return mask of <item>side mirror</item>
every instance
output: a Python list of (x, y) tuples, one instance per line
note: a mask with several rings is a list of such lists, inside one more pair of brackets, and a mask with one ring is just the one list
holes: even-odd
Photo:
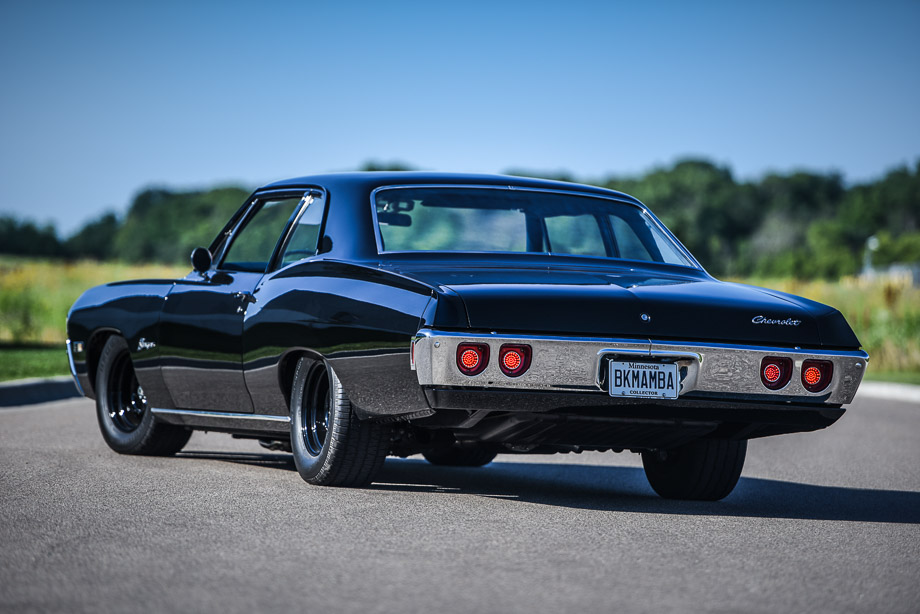
[(191, 263), (195, 271), (203, 274), (210, 270), (212, 262), (212, 256), (208, 249), (201, 247), (196, 247), (191, 254)]

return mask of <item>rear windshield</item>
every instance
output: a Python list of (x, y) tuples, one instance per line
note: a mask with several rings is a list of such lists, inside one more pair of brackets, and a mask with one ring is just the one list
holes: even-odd
[(380, 189), (374, 194), (381, 250), (390, 252), (421, 251), (454, 252), (510, 252), (571, 255), (636, 260), (694, 266), (671, 237), (660, 229), (653, 218), (643, 208), (608, 199), (530, 190), (451, 187), (404, 187)]

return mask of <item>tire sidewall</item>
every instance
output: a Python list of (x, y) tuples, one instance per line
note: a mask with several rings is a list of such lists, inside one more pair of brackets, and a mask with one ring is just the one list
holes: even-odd
[[(319, 455), (315, 457), (311, 454), (303, 440), (303, 427), (305, 398), (311, 378), (315, 371), (324, 367), (323, 363), (307, 358), (301, 358), (296, 368), (291, 397), (291, 448), (295, 464), (301, 476), (306, 480), (314, 479), (324, 468), (329, 455), (330, 447), (331, 431), (337, 415), (337, 408), (334, 403), (331, 409), (332, 413), (330, 420), (330, 431), (327, 435)], [(334, 378), (326, 371), (329, 378), (330, 394), (331, 398), (335, 399), (333, 387)]]
[(155, 419), (148, 406), (141, 421), (136, 429), (130, 432), (123, 431), (116, 426), (109, 414), (110, 404), (110, 387), (112, 383), (112, 370), (122, 358), (130, 361), (130, 352), (126, 341), (121, 336), (112, 336), (106, 341), (100, 356), (95, 383), (97, 416), (101, 433), (105, 441), (113, 450), (123, 453), (131, 453), (138, 449), (147, 439), (154, 425)]

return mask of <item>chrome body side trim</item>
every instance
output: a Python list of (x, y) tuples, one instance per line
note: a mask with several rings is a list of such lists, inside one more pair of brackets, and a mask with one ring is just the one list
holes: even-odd
[(73, 345), (70, 339), (66, 339), (66, 348), (70, 372), (74, 382), (75, 387), (81, 397), (86, 396), (77, 374), (73, 353)]
[(176, 409), (150, 408), (154, 415), (159, 419), (167, 423), (206, 429), (207, 428), (239, 430), (290, 434), (290, 418), (286, 416), (274, 416), (239, 413)]
[[(604, 370), (609, 357), (618, 356), (635, 359), (676, 361), (681, 371), (680, 396), (692, 392), (758, 397), (771, 396), (783, 400), (790, 396), (800, 401), (843, 405), (852, 401), (864, 374), (869, 355), (862, 350), (844, 351), (636, 339), (616, 339), (490, 334), (474, 334), (423, 329), (412, 339), (416, 373), (420, 385), (535, 390), (604, 392)], [(503, 343), (527, 343), (533, 348), (532, 364), (527, 372), (515, 378), (504, 376), (494, 359)], [(492, 358), (484, 371), (476, 376), (463, 375), (456, 366), (456, 347), (463, 342), (488, 344)], [(760, 380), (760, 363), (765, 356), (789, 357), (793, 362), (794, 372), (788, 385), (779, 391), (768, 390)], [(834, 373), (829, 387), (818, 393), (808, 392), (801, 383), (800, 373), (802, 362), (808, 359), (830, 360), (834, 365)]]

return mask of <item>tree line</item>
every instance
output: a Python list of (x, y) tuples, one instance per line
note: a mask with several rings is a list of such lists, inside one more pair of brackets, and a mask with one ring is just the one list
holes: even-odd
[[(712, 274), (738, 276), (779, 276), (805, 278), (834, 278), (860, 271), (869, 237), (877, 237), (877, 248), (872, 254), (874, 265), (920, 262), (920, 161), (913, 167), (896, 168), (878, 180), (847, 187), (841, 174), (805, 172), (773, 173), (752, 181), (738, 181), (729, 168), (703, 159), (685, 159), (638, 176), (610, 176), (599, 181), (582, 181), (632, 194), (647, 204)], [(70, 236), (62, 239), (53, 225), (40, 226), (31, 221), (0, 215), (0, 253), (43, 257), (185, 264), (193, 247), (208, 244), (250, 192), (238, 186), (198, 191), (145, 190), (137, 194), (124, 216), (109, 212), (92, 221)], [(407, 170), (406, 165), (370, 163), (362, 170)], [(571, 182), (571, 175), (541, 176)], [(509, 174), (536, 176), (540, 173), (513, 171)]]

